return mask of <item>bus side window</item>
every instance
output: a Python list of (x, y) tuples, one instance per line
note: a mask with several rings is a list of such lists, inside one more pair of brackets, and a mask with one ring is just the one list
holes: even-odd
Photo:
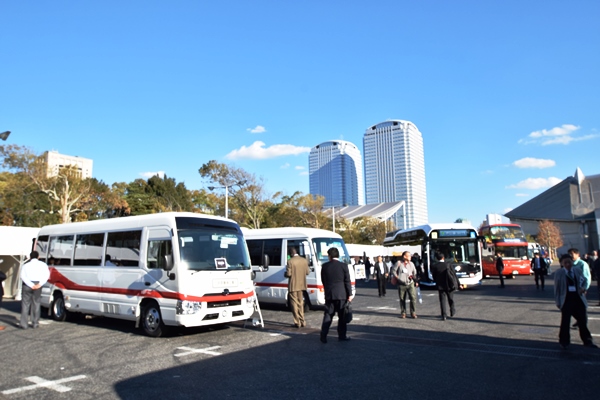
[(161, 269), (168, 270), (168, 261), (169, 257), (172, 263), (173, 252), (171, 240), (151, 240), (148, 242), (147, 261), (147, 268), (152, 269)]

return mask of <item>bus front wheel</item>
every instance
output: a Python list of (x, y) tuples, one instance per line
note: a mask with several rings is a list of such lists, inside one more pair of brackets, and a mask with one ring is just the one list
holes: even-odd
[(53, 320), (62, 322), (66, 320), (68, 313), (66, 309), (64, 299), (61, 293), (55, 293), (50, 308), (51, 316)]
[(142, 309), (142, 328), (145, 334), (151, 337), (159, 337), (163, 334), (165, 329), (164, 325), (158, 304), (152, 301), (144, 305)]

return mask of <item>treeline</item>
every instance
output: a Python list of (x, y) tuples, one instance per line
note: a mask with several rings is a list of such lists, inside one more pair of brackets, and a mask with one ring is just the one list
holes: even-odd
[[(224, 187), (228, 187), (228, 216), (243, 226), (251, 228), (283, 227), (289, 226), (318, 228), (332, 230), (334, 221), (323, 207), (324, 197), (296, 192), (290, 196), (279, 193), (267, 194), (264, 179), (241, 169), (211, 160), (201, 166), (197, 172), (211, 184), (199, 190), (188, 190), (183, 182), (177, 183), (175, 178), (154, 176), (146, 180), (138, 179), (131, 182), (116, 182), (109, 185), (95, 178), (81, 179), (77, 170), (72, 167), (62, 168), (56, 176), (48, 177), (48, 168), (42, 156), (33, 153), (29, 148), (16, 145), (2, 145), (0, 149), (2, 171), (0, 173), (0, 217), (2, 225), (32, 227), (39, 227), (50, 224), (113, 218), (172, 211), (184, 211), (224, 216), (226, 199)], [(350, 221), (337, 217), (335, 223), (336, 231), (342, 235), (347, 243), (370, 244), (381, 244), (385, 236), (386, 224), (374, 218), (360, 218)], [(215, 191), (208, 190), (212, 186), (221, 188)]]

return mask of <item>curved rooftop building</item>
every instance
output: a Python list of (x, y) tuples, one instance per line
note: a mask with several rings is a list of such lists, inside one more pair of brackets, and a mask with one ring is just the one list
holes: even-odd
[(422, 135), (414, 123), (403, 120), (388, 120), (367, 128), (363, 138), (365, 189), (366, 193), (366, 203), (370, 204), (405, 201), (405, 209), (397, 212), (394, 218), (396, 227), (403, 228), (406, 222), (406, 228), (427, 224), (428, 220), (426, 188), (423, 142)]
[(322, 195), (325, 199), (324, 207), (337, 207), (357, 205), (364, 205), (364, 188), (362, 160), (360, 151), (357, 146), (352, 143), (341, 140), (332, 140), (320, 144), (312, 148), (309, 157), (309, 190), (311, 195)]

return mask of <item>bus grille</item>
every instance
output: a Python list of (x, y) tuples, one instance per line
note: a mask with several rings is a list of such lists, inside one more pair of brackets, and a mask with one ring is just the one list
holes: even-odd
[(236, 306), (240, 306), (241, 304), (241, 300), (239, 299), (237, 300), (222, 301), (216, 302), (208, 302), (207, 304), (207, 308), (216, 308), (223, 307)]

